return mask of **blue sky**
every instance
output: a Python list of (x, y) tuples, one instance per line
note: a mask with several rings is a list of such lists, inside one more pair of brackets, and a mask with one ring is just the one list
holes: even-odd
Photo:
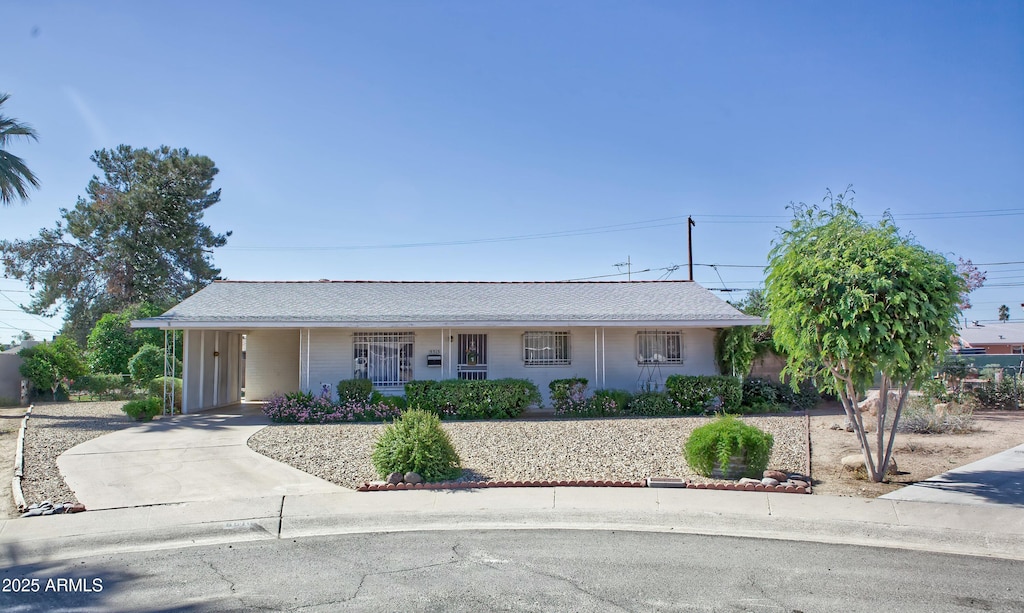
[[(28, 238), (57, 220), (59, 207), (71, 208), (97, 169), (88, 159), (93, 150), (117, 145), (186, 147), (217, 162), (222, 199), (205, 217), (214, 230), (235, 232), (214, 260), (229, 279), (561, 280), (613, 275), (628, 257), (639, 279), (686, 278), (686, 215), (694, 215), (694, 262), (750, 268), (696, 266), (695, 279), (710, 288), (755, 288), (778, 225), (787, 223), (790, 201), (814, 202), (853, 183), (856, 209), (870, 217), (890, 209), (902, 229), (930, 249), (984, 263), (1024, 261), (1020, 238), (1024, 213), (1020, 184), (1024, 168), (1024, 4), (1019, 2), (781, 3), (729, 2), (350, 2), (40, 2), (7, 3), (0, 89), (12, 95), (3, 112), (35, 126), (41, 139), (12, 146), (43, 181), (29, 203), (0, 209), (0, 238)], [(987, 266), (990, 286), (975, 293), (969, 319), (995, 319), (998, 304), (1010, 304), (1014, 320), (1024, 318), (1023, 263)], [(29, 297), (19, 282), (0, 279), (0, 340), (26, 328), (41, 337), (60, 323), (14, 312)]]

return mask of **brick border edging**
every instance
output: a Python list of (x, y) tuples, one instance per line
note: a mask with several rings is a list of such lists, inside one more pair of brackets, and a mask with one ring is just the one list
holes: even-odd
[(373, 491), (416, 490), (467, 489), (529, 487), (646, 487), (646, 483), (642, 481), (596, 480), (561, 480), (557, 481), (541, 480), (528, 480), (526, 481), (458, 482), (424, 483), (410, 484), (406, 483), (392, 484), (375, 484), (365, 483), (355, 490), (360, 492)]
[[(360, 492), (414, 490), (440, 490), (526, 487), (614, 487), (637, 488), (648, 487), (645, 481), (639, 481), (569, 480), (571, 481), (505, 481), (483, 482), (462, 482), (378, 484), (365, 483), (354, 491)], [(682, 489), (695, 489), (733, 491), (755, 491), (781, 493), (812, 494), (811, 487), (801, 488), (789, 485), (774, 486), (761, 484), (715, 483), (700, 483), (686, 482)]]
[(24, 473), (24, 440), (29, 418), (31, 415), (34, 405), (29, 405), (22, 419), (22, 423), (20, 427), (17, 441), (14, 468), (14, 475), (12, 479), (12, 494), (16, 508), (19, 513), (24, 512), (26, 507), (26, 503), (21, 485)]

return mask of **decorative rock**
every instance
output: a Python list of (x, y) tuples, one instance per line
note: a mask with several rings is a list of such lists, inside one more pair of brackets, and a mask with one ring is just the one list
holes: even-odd
[(802, 480), (791, 479), (788, 482), (789, 485), (800, 488), (805, 488), (810, 486), (809, 482)]
[(775, 486), (779, 485), (779, 481), (777, 479), (766, 477), (761, 480), (762, 484), (766, 486)]
[(864, 469), (864, 459), (861, 453), (844, 456), (840, 461), (843, 467), (847, 470), (855, 471), (860, 469)]
[[(859, 471), (867, 472), (862, 454), (853, 454), (844, 457), (841, 459), (841, 463), (846, 470), (854, 472)], [(887, 474), (893, 475), (898, 473), (898, 469), (895, 457), (890, 459), (890, 463), (887, 470)]]
[(423, 482), (422, 477), (418, 474), (414, 472), (410, 471), (404, 475), (404, 482), (411, 484), (418, 484)]
[(749, 484), (750, 485), (754, 485), (762, 483), (762, 481), (757, 479), (749, 478), (744, 477), (739, 480), (738, 485), (744, 486)]
[(396, 485), (399, 483), (403, 482), (404, 476), (401, 472), (393, 472), (388, 475), (386, 480), (387, 484)]
[(765, 470), (762, 475), (764, 478), (768, 478), (776, 480), (778, 482), (782, 482), (786, 481), (789, 477), (784, 473), (780, 471), (776, 470)]

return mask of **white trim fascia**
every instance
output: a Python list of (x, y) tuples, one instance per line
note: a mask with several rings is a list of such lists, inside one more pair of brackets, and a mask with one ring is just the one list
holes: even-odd
[(614, 328), (722, 328), (744, 326), (766, 325), (766, 321), (759, 318), (744, 318), (724, 320), (569, 320), (473, 321), (419, 321), (415, 322), (403, 321), (312, 321), (292, 320), (258, 321), (172, 320), (132, 320), (131, 328), (242, 330), (270, 328), (284, 329), (321, 328), (355, 328), (359, 329), (390, 328), (420, 329), (425, 328), (453, 328), (457, 329), (478, 328), (581, 328), (603, 327)]

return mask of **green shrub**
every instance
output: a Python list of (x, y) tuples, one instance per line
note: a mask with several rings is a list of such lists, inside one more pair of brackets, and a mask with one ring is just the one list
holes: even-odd
[(1024, 377), (1019, 376), (1004, 376), (1001, 381), (989, 381), (971, 391), (978, 408), (989, 410), (1014, 410), (1024, 407)]
[(416, 472), (427, 482), (454, 479), (461, 474), (460, 459), (447, 433), (443, 428), (437, 415), (427, 411), (414, 409), (406, 412), (389, 425), (379, 437), (372, 455), (372, 461), (378, 474), (382, 478), (393, 472)]
[[(164, 375), (164, 349), (155, 345), (146, 343), (142, 346), (129, 362), (128, 367), (133, 381), (141, 386), (146, 384), (153, 379)], [(175, 358), (174, 371), (177, 376), (181, 376), (182, 366), (182, 360)]]
[(556, 414), (571, 414), (583, 409), (586, 402), (588, 379), (580, 377), (553, 380), (549, 383), (550, 403)]
[(734, 412), (739, 409), (742, 399), (742, 386), (740, 380), (734, 377), (722, 376), (701, 376), (671, 375), (666, 380), (665, 385), (667, 393), (683, 414), (698, 414), (711, 410), (719, 410), (727, 412)]
[(111, 374), (95, 373), (76, 378), (72, 387), (72, 391), (87, 394), (93, 398), (125, 399), (131, 396), (132, 386), (127, 378), (118, 374)]
[(745, 465), (742, 475), (726, 475), (732, 478), (742, 476), (760, 478), (767, 465), (774, 442), (772, 435), (742, 422), (733, 416), (724, 416), (693, 431), (684, 445), (684, 457), (692, 469), (703, 476), (710, 476), (715, 467), (724, 472), (728, 471), (731, 459), (736, 456), (741, 457)]
[(149, 395), (163, 399), (164, 391), (164, 381), (167, 380), (169, 386), (173, 386), (174, 398), (174, 406), (179, 412), (181, 409), (182, 394), (183, 388), (183, 380), (179, 378), (163, 377), (157, 377), (148, 383), (148, 389)]
[(820, 395), (811, 381), (804, 381), (799, 384), (798, 390), (794, 391), (792, 385), (788, 383), (775, 382), (767, 379), (751, 377), (742, 381), (742, 401), (739, 413), (753, 413), (776, 412), (792, 410), (807, 410), (813, 408), (821, 399)]
[(647, 391), (639, 394), (632, 399), (629, 406), (629, 412), (636, 415), (649, 416), (662, 416), (679, 414), (679, 408), (671, 399), (666, 392)]
[(460, 419), (501, 419), (518, 417), (527, 407), (540, 402), (540, 395), (534, 383), (524, 379), (498, 379), (494, 380), (475, 380), (411, 381), (405, 385), (407, 406), (429, 411), (443, 417), (452, 417)]
[(337, 385), (337, 392), (340, 403), (355, 402), (366, 403), (374, 393), (372, 380), (366, 379), (347, 379), (340, 381)]
[(150, 397), (145, 399), (128, 401), (122, 408), (122, 411), (132, 418), (143, 421), (149, 421), (155, 416), (161, 414), (163, 410), (163, 402), (162, 398), (154, 397)]

